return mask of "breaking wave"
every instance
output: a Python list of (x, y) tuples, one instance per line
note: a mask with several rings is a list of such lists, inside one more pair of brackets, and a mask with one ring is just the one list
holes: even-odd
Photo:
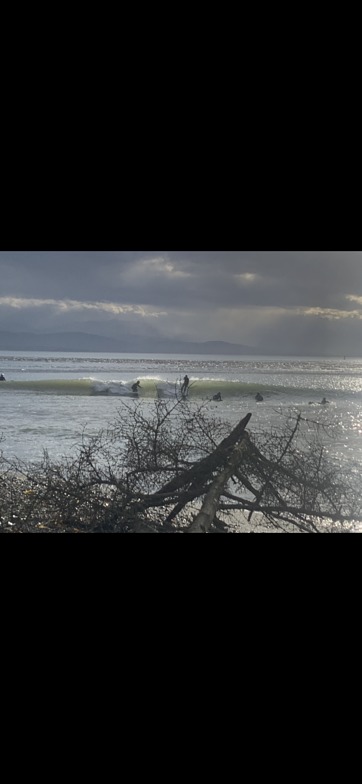
[[(140, 381), (140, 390), (138, 396), (133, 393), (131, 387), (135, 380), (131, 381), (104, 381), (91, 378), (67, 379), (11, 380), (0, 383), (0, 393), (11, 390), (17, 393), (24, 391), (41, 394), (93, 396), (116, 396), (133, 398), (177, 398), (180, 394), (180, 381), (165, 381), (158, 379), (138, 377)], [(212, 399), (213, 395), (220, 392), (223, 399), (254, 395), (260, 391), (265, 399), (272, 396), (285, 395), (299, 397), (309, 396), (315, 399), (320, 394), (324, 393), (323, 387), (317, 388), (295, 386), (236, 381), (221, 379), (200, 378), (191, 380), (188, 392), (188, 399)]]

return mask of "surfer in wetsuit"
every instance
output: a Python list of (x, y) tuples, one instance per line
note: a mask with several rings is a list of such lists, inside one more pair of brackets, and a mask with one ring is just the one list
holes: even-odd
[(133, 393), (137, 394), (138, 396), (138, 391), (140, 387), (140, 382), (138, 379), (137, 382), (134, 383), (131, 388)]
[(181, 394), (184, 398), (186, 396), (189, 384), (189, 377), (186, 375), (185, 374), (183, 381), (183, 383), (181, 387)]
[(221, 393), (219, 392), (215, 394), (212, 399), (214, 401), (220, 401), (222, 400), (221, 395)]
[(4, 381), (6, 380), (4, 375), (2, 374), (4, 373), (0, 373), (0, 381)]
[(255, 400), (258, 402), (260, 402), (264, 400), (263, 396), (262, 396), (259, 391), (255, 396)]

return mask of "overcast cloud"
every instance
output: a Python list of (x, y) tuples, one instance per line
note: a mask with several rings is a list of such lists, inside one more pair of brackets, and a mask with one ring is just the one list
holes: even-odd
[(223, 340), (292, 353), (362, 354), (362, 252), (340, 251), (269, 251), (213, 251), (55, 252), (10, 252), (0, 251), (0, 330), (53, 332), (79, 330), (117, 337), (123, 334), (169, 337), (191, 340)]

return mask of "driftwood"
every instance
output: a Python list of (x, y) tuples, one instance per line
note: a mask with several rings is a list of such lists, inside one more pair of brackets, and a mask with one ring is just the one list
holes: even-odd
[[(175, 504), (165, 519), (165, 524), (170, 523), (189, 502), (209, 493), (217, 482), (216, 488), (220, 487), (220, 491), (214, 490), (210, 497), (219, 497), (228, 478), (234, 473), (241, 458), (241, 452), (234, 449), (244, 443), (249, 443), (249, 439), (245, 429), (251, 417), (249, 412), (236, 426), (228, 436), (221, 441), (211, 454), (197, 462), (192, 468), (186, 470), (168, 482), (155, 492), (150, 495), (139, 498), (132, 506), (141, 517), (143, 510), (160, 506), (168, 506)], [(198, 530), (195, 519), (187, 531), (194, 532)], [(215, 480), (213, 475), (216, 471), (221, 472)], [(201, 523), (200, 532), (204, 532), (204, 523)], [(212, 519), (216, 516), (217, 504)]]
[(206, 533), (213, 523), (218, 507), (220, 495), (224, 489), (227, 482), (234, 473), (242, 459), (243, 455), (248, 446), (248, 441), (244, 439), (241, 443), (237, 444), (234, 448), (228, 464), (212, 483), (210, 488), (205, 498), (200, 511), (188, 529), (188, 533)]
[(195, 486), (199, 484), (203, 485), (212, 472), (220, 468), (221, 465), (228, 461), (232, 449), (245, 435), (245, 429), (251, 417), (251, 413), (248, 413), (238, 424), (226, 438), (222, 440), (212, 453), (198, 462), (190, 469), (186, 470), (159, 489), (152, 497), (167, 496), (172, 495), (176, 491), (191, 484)]
[[(79, 456), (59, 463), (51, 462), (46, 454), (40, 465), (34, 467), (4, 459), (0, 450), (0, 532), (91, 532), (162, 533), (229, 532), (228, 517), (234, 510), (243, 510), (251, 519), (255, 511), (261, 513), (266, 523), (281, 530), (322, 531), (333, 525), (333, 530), (345, 530), (345, 523), (353, 530), (357, 521), (362, 520), (362, 498), (358, 474), (351, 472), (351, 477), (332, 462), (325, 459), (323, 442), (312, 442), (308, 451), (299, 448), (296, 438), (302, 419), (299, 415), (292, 429), (284, 428), (275, 440), (273, 432), (261, 440), (261, 452), (246, 428), (252, 414), (247, 414), (230, 433), (216, 446), (217, 434), (225, 431), (223, 422), (213, 427), (200, 411), (192, 412), (190, 418), (176, 420), (174, 433), (165, 421), (173, 409), (156, 409), (156, 420), (150, 421), (135, 411), (132, 424), (84, 442)], [(195, 459), (195, 450), (208, 455), (200, 460)]]

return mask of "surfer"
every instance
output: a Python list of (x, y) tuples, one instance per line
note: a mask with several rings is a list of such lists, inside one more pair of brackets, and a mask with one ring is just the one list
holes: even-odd
[(138, 391), (140, 387), (140, 382), (138, 379), (137, 382), (134, 383), (131, 388), (133, 393), (137, 394), (138, 396)]
[(0, 373), (0, 381), (4, 381), (6, 380), (4, 374), (2, 373)]
[(220, 401), (222, 400), (221, 395), (221, 393), (219, 392), (215, 394), (212, 399), (214, 401)]
[(322, 399), (320, 404), (323, 405), (328, 404), (329, 402), (324, 396), (323, 399)]
[(189, 377), (186, 375), (185, 374), (183, 381), (183, 383), (181, 387), (181, 394), (184, 398), (186, 396), (189, 384)]
[(258, 402), (260, 402), (264, 400), (264, 399), (260, 392), (258, 392), (255, 396), (255, 400)]

